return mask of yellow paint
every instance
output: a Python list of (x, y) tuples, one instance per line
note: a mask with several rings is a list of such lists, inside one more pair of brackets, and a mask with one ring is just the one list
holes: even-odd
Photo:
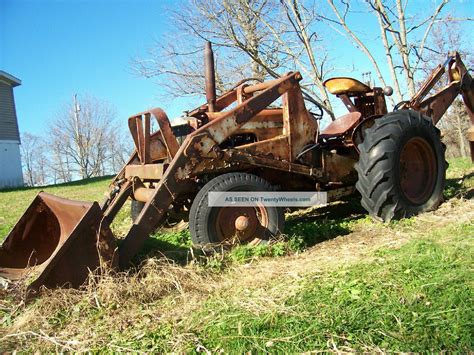
[(371, 88), (368, 86), (355, 79), (343, 77), (335, 77), (337, 78), (332, 78), (325, 81), (324, 85), (328, 90), (332, 94), (336, 95), (343, 94), (360, 94), (370, 92)]

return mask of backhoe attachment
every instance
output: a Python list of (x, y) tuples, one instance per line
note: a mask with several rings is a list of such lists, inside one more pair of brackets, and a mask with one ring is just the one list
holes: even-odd
[[(474, 81), (468, 70), (462, 60), (458, 52), (450, 54), (444, 64), (438, 66), (425, 81), (417, 92), (410, 101), (405, 102), (400, 108), (412, 109), (418, 111), (427, 116), (431, 117), (435, 126), (459, 94), (461, 94), (468, 114), (470, 118), (471, 126), (468, 131), (468, 138), (470, 145), (471, 159), (474, 163)], [(430, 92), (440, 81), (444, 74), (447, 74), (448, 80), (448, 84), (432, 95), (428, 96)]]

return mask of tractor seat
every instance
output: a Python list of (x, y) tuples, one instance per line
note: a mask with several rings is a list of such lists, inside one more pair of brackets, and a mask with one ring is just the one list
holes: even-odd
[(361, 117), (361, 112), (353, 112), (342, 116), (338, 118), (334, 121), (329, 124), (320, 134), (320, 138), (326, 139), (341, 136), (346, 132), (354, 128), (358, 123)]
[(355, 79), (350, 78), (346, 77), (334, 77), (336, 78), (331, 78), (325, 81), (323, 84), (328, 90), (332, 94), (337, 95), (341, 95), (345, 94), (349, 96), (355, 96), (366, 93), (372, 91), (370, 87)]

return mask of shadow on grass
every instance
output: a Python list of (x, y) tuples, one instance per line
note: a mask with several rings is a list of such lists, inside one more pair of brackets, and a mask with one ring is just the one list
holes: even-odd
[[(329, 205), (302, 213), (298, 215), (289, 217), (286, 222), (285, 234), (290, 238), (301, 237), (306, 248), (310, 247), (318, 243), (335, 238), (339, 236), (350, 234), (350, 223), (366, 217), (367, 213), (364, 208), (360, 205), (360, 196), (355, 195), (350, 197)], [(444, 199), (449, 199), (462, 196), (463, 198), (470, 199), (474, 198), (474, 172), (472, 172), (456, 178), (447, 179), (444, 191)]]
[(464, 177), (456, 178), (446, 179), (446, 185), (444, 191), (444, 198), (449, 199), (461, 195), (467, 199), (472, 199), (474, 196), (474, 172), (469, 173), (463, 176)]
[[(286, 223), (285, 233), (288, 237), (288, 240), (296, 250), (307, 248), (319, 243), (340, 236), (350, 234), (349, 223), (365, 217), (366, 213), (359, 203), (359, 197), (356, 196), (327, 206), (307, 211), (302, 210), (296, 215), (288, 216)], [(179, 265), (186, 265), (193, 257), (190, 252), (192, 245), (190, 239), (189, 230), (171, 233), (155, 233), (146, 240), (143, 247), (133, 260), (134, 265), (138, 265), (149, 257), (165, 257), (170, 260)], [(243, 251), (254, 257), (254, 252), (258, 254), (259, 250), (242, 245), (231, 249), (229, 253), (235, 256)], [(194, 257), (202, 256), (200, 250), (194, 249)]]
[(349, 227), (350, 222), (363, 218), (367, 214), (360, 204), (358, 195), (324, 207), (314, 209), (296, 216), (292, 216), (287, 220), (286, 225), (285, 232), (290, 238), (295, 237), (301, 237), (306, 247), (310, 247), (318, 243), (335, 238), (335, 237), (349, 234), (351, 231)]
[(80, 186), (87, 185), (91, 183), (110, 180), (116, 175), (108, 175), (106, 176), (96, 177), (68, 182), (63, 183), (46, 185), (42, 186), (29, 186), (9, 188), (0, 189), (0, 192), (9, 192), (22, 191), (34, 189), (41, 189), (53, 187), (61, 187), (76, 186)]
[(182, 232), (170, 233), (166, 234), (158, 233), (147, 238), (143, 246), (140, 251), (133, 260), (133, 263), (137, 265), (146, 259), (154, 257), (159, 258), (164, 257), (180, 265), (186, 265), (190, 258), (190, 241), (189, 234), (186, 230)]

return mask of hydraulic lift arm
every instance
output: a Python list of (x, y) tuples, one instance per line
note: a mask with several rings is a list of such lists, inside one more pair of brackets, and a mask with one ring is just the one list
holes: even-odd
[[(410, 101), (405, 102), (400, 108), (403, 108), (416, 110), (432, 118), (434, 124), (437, 124), (449, 107), (459, 94), (461, 94), (468, 113), (470, 117), (471, 125), (468, 131), (468, 139), (470, 143), (471, 158), (474, 163), (474, 81), (457, 51), (449, 55), (445, 63), (437, 67), (427, 79)], [(446, 72), (448, 76), (448, 84), (437, 92), (428, 97), (426, 97), (433, 88), (441, 79)]]

